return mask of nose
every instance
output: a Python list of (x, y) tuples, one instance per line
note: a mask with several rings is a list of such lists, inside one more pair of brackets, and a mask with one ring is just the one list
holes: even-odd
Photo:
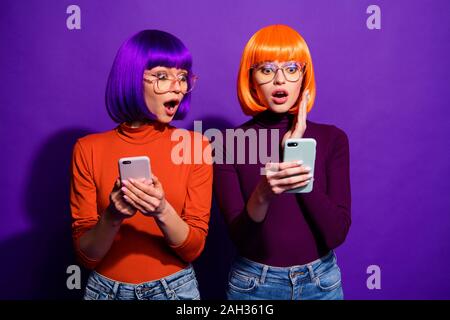
[(282, 69), (278, 69), (275, 74), (274, 79), (274, 83), (277, 84), (283, 84), (285, 82), (284, 75), (282, 71)]
[(172, 91), (176, 92), (177, 93), (181, 92), (181, 87), (180, 83), (178, 79), (174, 79), (171, 84), (172, 86)]

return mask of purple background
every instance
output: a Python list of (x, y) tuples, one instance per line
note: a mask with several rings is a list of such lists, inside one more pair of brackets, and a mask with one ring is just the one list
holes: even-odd
[[(66, 267), (74, 262), (70, 240), (70, 214), (68, 204), (69, 164), (74, 140), (87, 133), (108, 130), (115, 126), (106, 113), (103, 99), (107, 76), (117, 49), (126, 38), (142, 29), (156, 28), (176, 34), (190, 49), (194, 58), (194, 71), (200, 78), (192, 99), (192, 109), (186, 120), (175, 122), (178, 127), (192, 128), (194, 120), (204, 120), (204, 127), (232, 127), (246, 120), (237, 102), (235, 86), (238, 66), (244, 45), (251, 35), (263, 26), (278, 23), (290, 25), (301, 33), (309, 44), (316, 72), (317, 98), (309, 120), (333, 124), (345, 130), (350, 140), (353, 223), (346, 241), (336, 252), (342, 270), (345, 295), (347, 299), (450, 299), (450, 273), (446, 267), (450, 261), (450, 217), (449, 146), (450, 120), (449, 102), (449, 22), (450, 2), (446, 0), (422, 1), (259, 1), (171, 1), (26, 1), (3, 1), (0, 9), (1, 118), (0, 137), (2, 152), (1, 163), (0, 298), (80, 298), (81, 290), (68, 291), (65, 286)], [(222, 298), (229, 264), (233, 251), (222, 220), (214, 203), (210, 233), (205, 251), (196, 264), (203, 298)], [(67, 30), (66, 25), (66, 9), (72, 3), (81, 7), (81, 30)], [(371, 3), (381, 6), (382, 30), (368, 30), (366, 9)], [(366, 268), (373, 263), (381, 267), (381, 290), (368, 290)]]

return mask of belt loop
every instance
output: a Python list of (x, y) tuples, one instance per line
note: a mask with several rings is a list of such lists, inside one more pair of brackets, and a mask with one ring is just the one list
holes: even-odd
[(334, 251), (335, 250), (331, 250), (331, 254), (334, 259), (335, 263), (337, 262), (337, 257)]
[(120, 282), (116, 281), (115, 280), (112, 288), (112, 293), (114, 297), (116, 296), (120, 285)]
[(166, 294), (169, 299), (172, 298), (173, 294), (172, 290), (169, 287), (165, 279), (161, 279), (160, 281), (162, 285), (164, 288)]
[(314, 269), (313, 271), (313, 266), (312, 264), (308, 264), (307, 266), (311, 280), (314, 280), (315, 276)]
[(260, 284), (264, 284), (267, 273), (269, 267), (266, 265), (264, 265), (263, 268), (260, 279)]

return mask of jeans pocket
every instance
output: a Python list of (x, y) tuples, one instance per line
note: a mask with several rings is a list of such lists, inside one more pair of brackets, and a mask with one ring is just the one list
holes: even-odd
[(325, 272), (320, 275), (319, 274), (316, 278), (316, 284), (319, 289), (323, 291), (331, 291), (341, 286), (341, 274), (338, 266), (334, 264), (334, 266)]
[(92, 290), (87, 287), (85, 289), (85, 294), (83, 298), (83, 300), (99, 300), (99, 293)]
[(191, 277), (193, 278), (191, 279), (179, 286), (173, 289), (173, 291), (177, 300), (200, 300), (200, 295), (198, 287), (198, 283), (195, 277)]
[(256, 278), (250, 275), (247, 275), (235, 270), (233, 270), (230, 275), (228, 283), (230, 289), (240, 292), (249, 292), (253, 290), (256, 286), (257, 282)]
[(112, 294), (112, 290), (104, 285), (104, 284), (98, 282), (95, 278), (95, 277), (90, 276), (88, 280), (85, 290), (85, 294), (83, 298), (85, 300), (112, 300), (115, 298)]
[(113, 300), (113, 295), (112, 295), (107, 292), (96, 290), (91, 287), (86, 286), (85, 291), (84, 300)]

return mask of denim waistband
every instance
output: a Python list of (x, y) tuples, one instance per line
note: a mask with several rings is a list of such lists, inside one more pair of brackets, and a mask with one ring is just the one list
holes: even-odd
[(111, 279), (95, 271), (92, 272), (91, 276), (95, 278), (96, 282), (102, 286), (102, 290), (114, 295), (121, 289), (130, 290), (135, 291), (137, 295), (153, 294), (159, 292), (164, 292), (168, 295), (172, 294), (172, 290), (182, 285), (193, 278), (195, 278), (195, 273), (191, 264), (189, 266), (164, 278), (136, 284), (122, 282)]
[(336, 263), (336, 257), (333, 250), (332, 250), (324, 256), (309, 263), (302, 265), (297, 265), (286, 267), (276, 267), (256, 262), (241, 256), (239, 256), (233, 261), (232, 269), (236, 272), (242, 272), (248, 275), (251, 275), (259, 278), (261, 284), (265, 282), (266, 278), (271, 278), (272, 280), (285, 281), (289, 281), (295, 277), (308, 277), (312, 279), (318, 276), (330, 267)]

